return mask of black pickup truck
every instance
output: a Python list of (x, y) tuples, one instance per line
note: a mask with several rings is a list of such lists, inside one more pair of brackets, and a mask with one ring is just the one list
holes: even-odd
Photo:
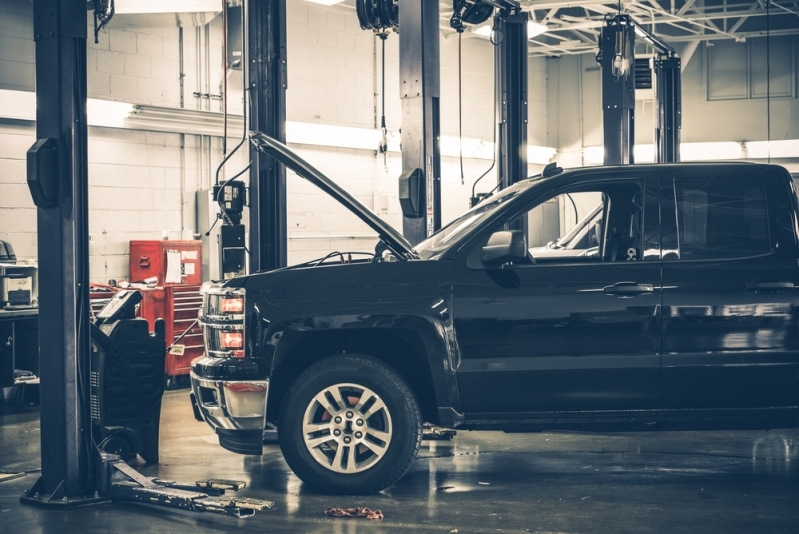
[[(418, 453), (424, 422), (448, 428), (526, 432), (546, 430), (623, 431), (698, 429), (767, 429), (799, 426), (799, 267), (797, 198), (790, 174), (779, 166), (739, 163), (678, 164), (545, 170), (488, 198), (415, 247), (346, 192), (278, 142), (256, 132), (253, 144), (343, 203), (380, 235), (374, 255), (333, 254), (317, 261), (206, 285), (201, 317), (207, 352), (191, 366), (192, 396), (197, 415), (215, 429), (223, 448), (243, 454), (261, 454), (264, 428), (275, 424), (288, 466), (305, 482), (327, 492), (362, 493), (383, 490), (403, 476)], [(531, 254), (525, 238), (539, 207), (568, 195), (561, 218), (571, 224), (594, 220), (591, 237), (596, 249), (589, 254)], [(581, 217), (575, 197), (587, 208)]]

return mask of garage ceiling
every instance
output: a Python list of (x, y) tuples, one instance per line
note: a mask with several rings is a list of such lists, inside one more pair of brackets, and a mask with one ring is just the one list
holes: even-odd
[[(596, 52), (599, 35), (605, 16), (617, 14), (620, 6), (623, 13), (630, 14), (639, 24), (668, 42), (678, 44), (677, 49), (696, 48), (693, 43), (721, 39), (733, 39), (742, 41), (748, 38), (765, 36), (769, 24), (771, 36), (799, 34), (799, 0), (771, 0), (767, 18), (766, 1), (722, 0), (653, 0), (610, 2), (591, 0), (520, 0), (523, 8), (531, 12), (535, 20), (546, 25), (549, 31), (530, 40), (529, 54), (533, 56), (557, 56)], [(452, 1), (441, 1), (442, 28), (448, 37), (457, 35), (449, 26), (449, 19), (452, 13)], [(355, 0), (345, 0), (341, 5), (354, 9)], [(474, 38), (485, 38), (474, 34), (464, 34)]]

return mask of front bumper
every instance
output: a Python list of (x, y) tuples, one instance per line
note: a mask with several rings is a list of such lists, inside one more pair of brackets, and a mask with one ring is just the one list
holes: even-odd
[(196, 405), (203, 420), (211, 426), (217, 434), (223, 448), (241, 454), (262, 454), (263, 434), (266, 424), (266, 412), (269, 384), (269, 380), (213, 380), (199, 377), (193, 371), (190, 376), (192, 389), (196, 401)]

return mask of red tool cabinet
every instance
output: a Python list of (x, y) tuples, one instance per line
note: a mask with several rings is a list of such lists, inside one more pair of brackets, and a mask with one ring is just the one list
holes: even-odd
[(166, 341), (168, 346), (176, 342), (178, 338), (191, 328), (166, 356), (165, 372), (168, 388), (172, 389), (177, 385), (178, 377), (189, 374), (191, 361), (195, 358), (202, 355), (204, 351), (203, 339), (201, 327), (195, 323), (202, 304), (202, 297), (199, 292), (200, 284), (167, 286), (156, 288), (140, 289), (143, 299), (139, 306), (139, 316), (148, 320), (150, 330), (154, 330), (154, 323), (157, 318), (165, 318), (166, 328)]
[(129, 261), (130, 272), (129, 281), (133, 283), (140, 282), (153, 277), (157, 278), (156, 285), (161, 286), (202, 284), (202, 243), (198, 240), (134, 240), (129, 243), (130, 248)]

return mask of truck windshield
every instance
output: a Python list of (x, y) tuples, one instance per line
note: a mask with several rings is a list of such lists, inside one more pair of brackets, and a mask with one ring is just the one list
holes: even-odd
[(430, 259), (438, 255), (469, 232), (483, 221), (490, 217), (495, 211), (530, 186), (529, 180), (525, 180), (507, 188), (497, 194), (486, 199), (473, 208), (451, 222), (415, 247), (416, 251), (422, 259)]

